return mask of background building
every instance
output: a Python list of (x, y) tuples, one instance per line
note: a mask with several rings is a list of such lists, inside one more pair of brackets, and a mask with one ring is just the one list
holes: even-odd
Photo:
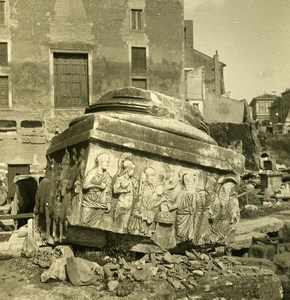
[(286, 91), (281, 94), (281, 97), (277, 97), (270, 107), (269, 108), (269, 112), (270, 128), (273, 134), (283, 134), (290, 133), (290, 116), (289, 112), (290, 108), (290, 89), (286, 89)]
[(157, 1), (143, 0), (32, 0), (20, 1), (6, 0), (0, 2), (0, 149), (0, 161), (9, 164), (28, 164), (45, 165), (44, 154), (51, 136), (67, 127), (69, 120), (83, 113), (86, 106), (96, 101), (101, 94), (113, 88), (131, 85), (138, 87), (147, 88), (176, 97), (183, 98), (185, 94), (184, 87), (184, 27), (183, 2), (176, 0), (161, 0)]
[(272, 104), (279, 96), (275, 94), (270, 94), (269, 93), (259, 96), (258, 96), (252, 99), (249, 105), (251, 107), (252, 115), (253, 120), (259, 121), (265, 126), (269, 124), (270, 118), (270, 114), (269, 109)]
[(238, 100), (230, 98), (230, 93), (225, 93), (224, 72), (223, 70), (226, 65), (222, 62), (219, 61), (219, 55), (217, 51), (212, 57), (199, 51), (194, 49), (193, 28), (193, 20), (186, 20), (184, 24), (185, 26), (185, 77), (186, 89), (185, 98), (193, 105), (197, 106), (201, 112), (206, 122), (211, 123), (229, 123), (240, 124), (244, 122), (246, 113), (246, 104), (245, 100)]

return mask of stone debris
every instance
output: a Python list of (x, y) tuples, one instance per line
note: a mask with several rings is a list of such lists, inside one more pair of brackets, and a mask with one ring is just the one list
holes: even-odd
[(65, 281), (66, 279), (66, 273), (65, 269), (66, 263), (66, 259), (62, 258), (58, 258), (52, 263), (48, 270), (44, 271), (41, 275), (41, 282), (48, 282), (49, 280), (60, 281)]
[(92, 262), (79, 257), (69, 257), (66, 261), (66, 269), (70, 282), (75, 286), (79, 286), (90, 285), (94, 283), (98, 280), (102, 280), (104, 276), (104, 269), (95, 262)]
[[(191, 296), (187, 299), (191, 299), (197, 292), (215, 296), (217, 286), (230, 290), (235, 288), (240, 280), (251, 280), (262, 277), (270, 282), (275, 275), (273, 271), (269, 269), (265, 259), (256, 259), (260, 262), (255, 265), (251, 265), (252, 258), (245, 258), (226, 256), (216, 252), (198, 253), (196, 250), (186, 251), (186, 255), (171, 254), (170, 252), (145, 254), (141, 259), (132, 261), (126, 261), (124, 257), (116, 258), (112, 258), (108, 256), (100, 259), (99, 264), (80, 257), (74, 257), (70, 247), (58, 246), (58, 248), (53, 250), (47, 249), (41, 253), (47, 256), (52, 251), (54, 256), (50, 258), (51, 264), (50, 268), (41, 275), (41, 281), (46, 282), (50, 280), (57, 280), (61, 281), (68, 280), (75, 286), (80, 286), (96, 284), (97, 282), (102, 285), (105, 290), (112, 294), (122, 297), (129, 295), (138, 286), (150, 285), (154, 282), (167, 282), (176, 293), (181, 293), (190, 291)], [(38, 256), (38, 264), (41, 261)], [(58, 253), (60, 257), (56, 257)]]
[(108, 290), (111, 291), (113, 291), (117, 289), (119, 285), (119, 282), (116, 280), (110, 280), (107, 285), (108, 286)]
[(53, 255), (50, 256), (50, 260), (48, 261), (52, 262), (48, 270), (47, 270), (41, 274), (41, 280), (42, 282), (46, 282), (50, 280), (59, 281), (65, 281), (66, 279), (66, 269), (67, 259), (74, 256), (74, 254), (70, 246), (57, 246), (53, 251)]

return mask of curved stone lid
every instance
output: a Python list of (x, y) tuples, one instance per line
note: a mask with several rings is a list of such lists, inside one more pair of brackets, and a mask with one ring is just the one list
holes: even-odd
[(145, 114), (163, 118), (176, 120), (199, 129), (208, 134), (209, 132), (208, 128), (204, 122), (198, 109), (187, 102), (176, 98), (170, 97), (160, 93), (133, 87), (126, 87), (112, 90), (106, 93), (95, 103), (86, 108), (85, 113), (93, 113), (103, 111), (111, 111), (128, 112), (138, 114)]

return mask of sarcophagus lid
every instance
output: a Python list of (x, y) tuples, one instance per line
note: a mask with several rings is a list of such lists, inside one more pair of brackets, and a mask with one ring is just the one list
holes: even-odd
[(239, 177), (244, 172), (244, 157), (234, 151), (220, 147), (210, 136), (206, 125), (197, 109), (184, 101), (147, 90), (128, 87), (113, 90), (105, 94), (94, 104), (87, 108), (84, 115), (71, 121), (69, 128), (54, 138), (47, 152), (47, 173), (38, 190), (35, 210), (38, 217), (38, 225), (45, 234), (56, 241), (66, 241), (79, 244), (103, 247), (113, 241), (120, 246), (137, 251), (157, 251), (161, 249), (170, 249), (183, 245), (225, 244), (233, 240), (239, 217), (239, 207), (237, 196)]

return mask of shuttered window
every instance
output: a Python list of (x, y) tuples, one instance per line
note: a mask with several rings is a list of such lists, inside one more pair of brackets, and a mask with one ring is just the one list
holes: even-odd
[(0, 25), (5, 25), (5, 1), (0, 1)]
[(142, 73), (146, 72), (146, 48), (142, 47), (132, 47), (131, 51), (132, 55), (132, 67), (131, 71), (134, 73)]
[(3, 42), (0, 42), (0, 66), (8, 66), (8, 50), (7, 43)]
[(86, 54), (54, 53), (54, 76), (55, 98), (55, 108), (84, 107), (88, 105), (88, 55)]
[(9, 88), (8, 81), (8, 76), (0, 76), (0, 107), (4, 108), (9, 106), (9, 91), (8, 86)]
[(143, 28), (143, 10), (136, 9), (132, 9), (131, 12), (131, 30), (136, 31), (141, 31)]

